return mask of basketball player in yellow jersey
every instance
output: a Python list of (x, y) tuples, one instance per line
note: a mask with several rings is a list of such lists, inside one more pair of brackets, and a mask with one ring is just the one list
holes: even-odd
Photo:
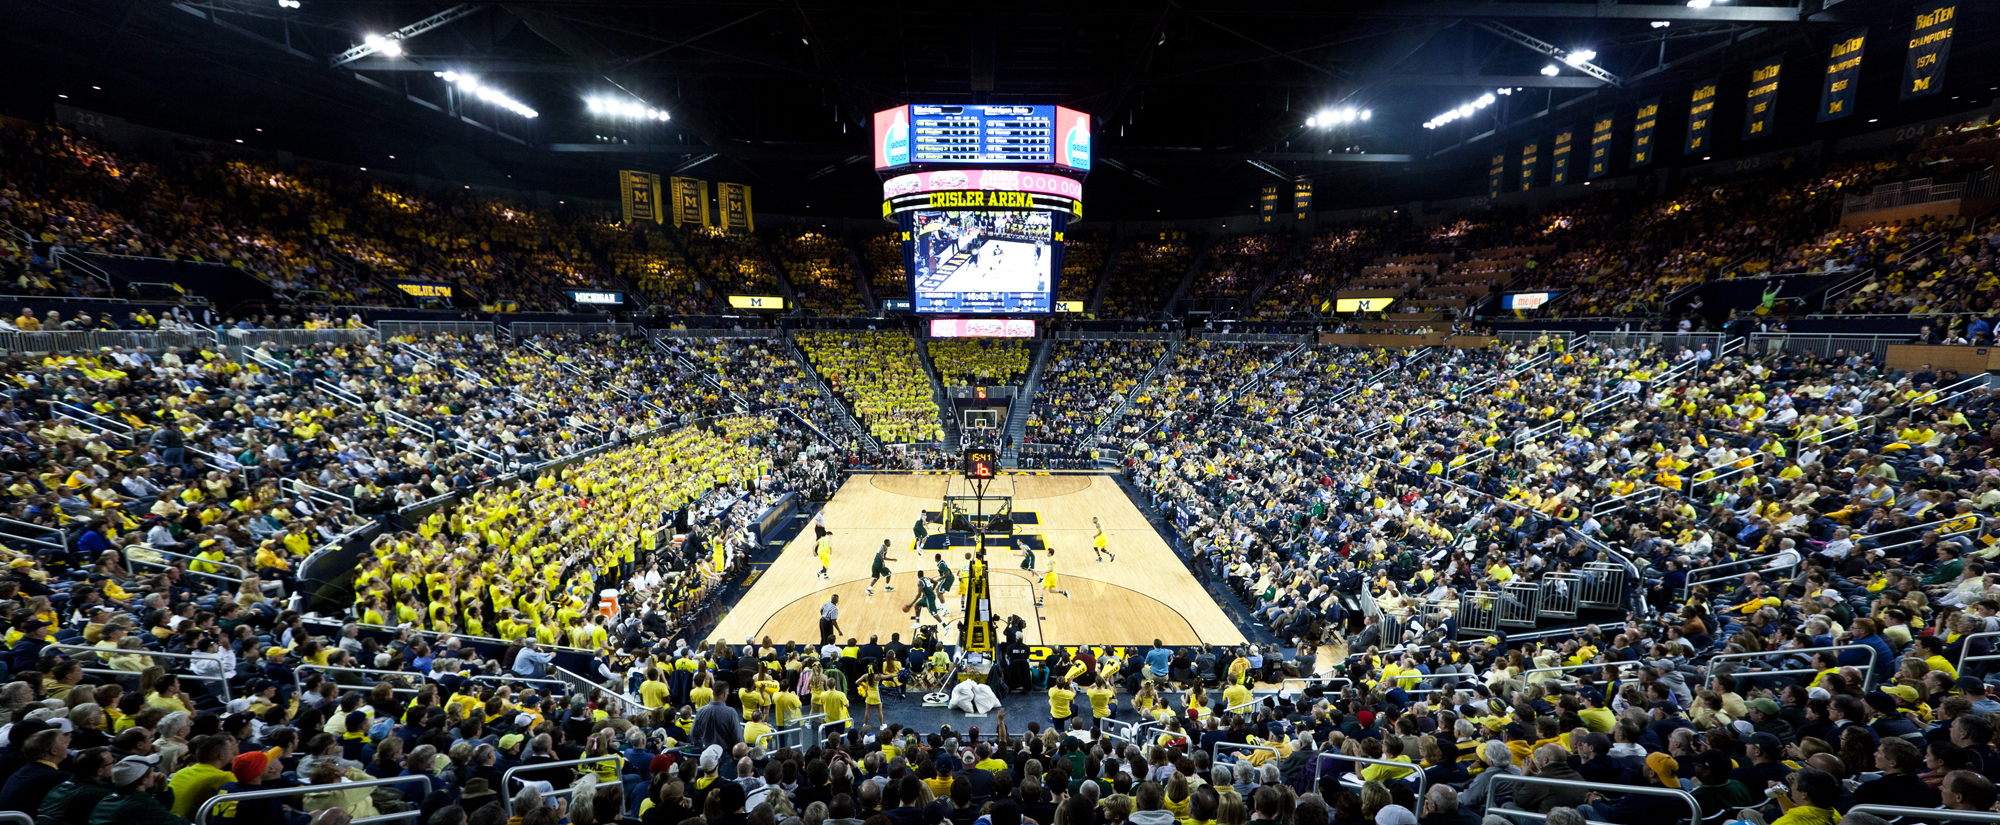
[[(1066, 599), (1071, 595), (1065, 590), (1058, 590), (1058, 580), (1057, 565), (1054, 547), (1047, 547), (1049, 559), (1049, 565), (1041, 580), (1041, 587), (1044, 593), (1049, 592), (1060, 592)], [(1038, 596), (1037, 607), (1043, 606), (1043, 599)]]
[(1106, 557), (1115, 562), (1115, 554), (1110, 553), (1107, 548), (1108, 544), (1108, 538), (1097, 517), (1092, 518), (1095, 533), (1093, 541), (1094, 561), (1103, 561)]
[(816, 574), (816, 578), (830, 579), (831, 543), (829, 533), (821, 533), (816, 542), (816, 553), (822, 569)]

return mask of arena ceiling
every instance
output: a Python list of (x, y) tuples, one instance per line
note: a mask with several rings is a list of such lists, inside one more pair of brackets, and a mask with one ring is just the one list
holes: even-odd
[[(1837, 33), (1860, 24), (1887, 34), (1909, 26), (1909, 0), (1727, 0), (1699, 10), (1681, 2), (1260, 2), (1121, 0), (1000, 7), (850, 0), (637, 2), (554, 0), (492, 3), (236, 0), (14, 0), (0, 39), (13, 83), (0, 97), (13, 115), (45, 119), (60, 103), (217, 141), (453, 180), (610, 198), (615, 168), (634, 168), (754, 184), (759, 211), (863, 217), (875, 213), (879, 199), (867, 153), (868, 113), (901, 103), (1056, 103), (1093, 114), (1098, 162), (1086, 188), (1087, 217), (1134, 218), (1243, 214), (1260, 184), (1311, 175), (1327, 207), (1471, 194), (1482, 189), (1484, 155), (1598, 108), (1664, 92), (1777, 52), (1823, 56)], [(1987, 94), (1994, 37), (1961, 30), (1948, 82)], [(533, 120), (467, 96), (458, 107), (439, 71), (465, 74), (537, 111)], [(585, 105), (595, 95), (658, 108), (671, 120), (595, 117)], [(1424, 121), (1501, 88), (1512, 92), (1461, 122), (1426, 130)], [(367, 35), (403, 30), (400, 57), (357, 48)], [(1306, 126), (1308, 117), (1352, 109), (1333, 129)], [(1862, 93), (1892, 105), (1893, 77)], [(1597, 56), (1572, 68), (1561, 57), (1586, 48)], [(1869, 57), (1886, 65), (1899, 56), (1885, 44)], [(1800, 81), (1787, 94), (1817, 93)], [(1899, 118), (1931, 112), (1903, 106)]]

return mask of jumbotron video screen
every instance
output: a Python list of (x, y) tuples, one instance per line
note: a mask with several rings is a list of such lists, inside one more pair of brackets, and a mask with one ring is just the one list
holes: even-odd
[(912, 279), (912, 310), (921, 313), (1046, 313), (1052, 310), (1061, 246), (1055, 240), (1055, 213), (1044, 211), (937, 210), (916, 212), (911, 215), (908, 271)]

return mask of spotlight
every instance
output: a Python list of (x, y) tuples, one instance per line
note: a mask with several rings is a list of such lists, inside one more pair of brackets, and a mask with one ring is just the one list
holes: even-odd
[(278, 5), (280, 8), (295, 9), (301, 8), (301, 4), (300, 0), (278, 0)]
[(391, 39), (378, 34), (369, 34), (364, 37), (364, 43), (378, 53), (390, 57), (400, 57), (405, 52), (399, 40)]
[(1580, 49), (1568, 53), (1563, 59), (1564, 63), (1574, 68), (1595, 59), (1597, 54), (1594, 50), (1586, 49)]
[(451, 71), (439, 71), (432, 74), (448, 83), (456, 85), (464, 92), (485, 101), (514, 112), (523, 117), (532, 119), (538, 117), (538, 112), (498, 90), (482, 84), (474, 77)]
[(1557, 76), (1560, 72), (1559, 68), (1554, 64), (1548, 64), (1539, 71), (1544, 76), (1553, 77)]
[(1671, 23), (1670, 21), (1652, 21), (1650, 25), (1653, 28), (1658, 29), (1670, 27)]
[(1712, 0), (1690, 0), (1685, 4), (1690, 8), (1699, 10), (1709, 8), (1712, 4)]
[(1372, 115), (1372, 110), (1367, 109), (1363, 109), (1359, 116), (1361, 120), (1365, 121), (1370, 119)]
[(586, 106), (589, 112), (594, 115), (645, 120), (665, 121), (670, 119), (670, 115), (666, 112), (635, 101), (623, 100), (606, 96), (595, 96), (586, 98)]

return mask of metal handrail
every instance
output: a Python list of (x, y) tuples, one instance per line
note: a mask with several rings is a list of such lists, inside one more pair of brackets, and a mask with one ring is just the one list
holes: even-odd
[(1314, 757), (1314, 775), (1318, 776), (1322, 773), (1324, 760), (1335, 759), (1361, 764), (1373, 764), (1412, 771), (1407, 777), (1397, 778), (1397, 782), (1412, 778), (1416, 785), (1416, 797), (1421, 800), (1425, 797), (1428, 779), (1422, 767), (1413, 760), (1406, 762), (1375, 758), (1355, 756), (1338, 753), (1321, 753)]
[[(500, 792), (507, 814), (511, 817), (514, 813), (513, 802), (515, 794), (510, 783), (515, 779), (516, 774), (526, 771), (536, 771), (554, 768), (571, 767), (621, 759), (621, 754), (608, 754), (600, 756), (571, 760), (519, 765), (502, 773), (501, 788), (495, 789)], [(558, 788), (543, 796), (558, 796), (570, 794), (574, 789), (566, 788)]]
[[(1717, 663), (1728, 660), (1754, 659), (1771, 656), (1784, 656), (1859, 649), (1868, 652), (1869, 666), (1864, 673), (1863, 690), (1873, 687), (1875, 678), (1874, 673), (1879, 656), (1877, 650), (1871, 646), (1857, 643), (1804, 648), (1782, 649), (1759, 652), (1725, 653), (1711, 657), (1708, 666), (1709, 672), (1713, 673)], [(1817, 674), (1819, 670), (1809, 669), (1746, 670), (1735, 673), (1739, 679), (1748, 676)]]
[[(109, 649), (92, 646), (61, 643), (51, 643), (45, 648), (58, 650), (88, 652), (96, 657), (92, 661), (103, 661), (102, 657), (108, 655), (136, 655), (193, 660), (206, 660), (210, 657), (188, 654), (178, 654), (141, 649), (137, 650)], [(204, 682), (215, 682), (221, 684), (225, 701), (233, 700), (228, 679), (223, 677), (213, 677), (177, 671), (167, 671), (178, 679), (191, 679)], [(137, 677), (137, 672), (114, 670), (106, 668), (92, 669), (86, 668), (85, 672)]]
[(2000, 638), (2000, 631), (1983, 631), (1966, 635), (1960, 639), (1960, 655), (1954, 665), (1954, 671), (1962, 676), (1964, 672), (1964, 666), (1966, 662), (1993, 661), (2000, 661), (2000, 654), (1992, 654), (1977, 656), (1968, 656), (1971, 640), (1979, 638)]
[[(409, 774), (402, 776), (376, 779), (343, 781), (336, 784), (323, 786), (309, 785), (294, 787), (220, 793), (204, 801), (198, 808), (192, 820), (198, 825), (208, 825), (210, 813), (222, 802), (238, 802), (248, 799), (285, 798), (359, 788), (419, 783), (423, 786), (422, 795), (427, 797), (433, 791), (430, 776), (422, 774)], [(405, 812), (353, 819), (350, 825), (361, 825), (417, 819), (422, 812), (413, 807)], [(315, 792), (314, 787), (327, 789)]]
[[(1782, 571), (1787, 579), (1795, 576), (1803, 558), (1788, 565), (1766, 566), (1758, 566), (1758, 562), (1766, 560), (1755, 557), (1749, 557), (1744, 560), (1749, 566), (1733, 574), (1711, 578), (1699, 579), (1687, 578), (1682, 586), (1680, 596), (1683, 603), (1689, 598), (1694, 587), (1704, 585), (1734, 581), (1753, 573), (1759, 574)], [(1797, 554), (1796, 548), (1793, 552)]]
[[(28, 543), (55, 548), (59, 550), (68, 550), (70, 542), (67, 532), (57, 527), (36, 524), (9, 518), (0, 517), (0, 534), (8, 538)], [(5, 526), (16, 526), (28, 528), (38, 534), (53, 534), (60, 540), (52, 541), (41, 538), (31, 538), (27, 536), (5, 531)]]
[[(1703, 816), (1699, 802), (1688, 792), (1683, 789), (1648, 786), (1633, 786), (1508, 774), (1497, 774), (1488, 785), (1485, 806), (1487, 810), (1498, 810), (1494, 805), (1499, 784), (1506, 782), (1584, 789), (1606, 793), (1630, 793), (1678, 798), (1690, 806), (1693, 823), (1701, 823)], [(1519, 813), (1540, 818), (1547, 818), (1543, 814), (1507, 809), (1508, 816)]]
[(1848, 813), (1864, 813), (1876, 815), (1891, 820), (1901, 817), (1910, 817), (1926, 820), (1954, 820), (1978, 822), (2000, 823), (2000, 813), (1989, 811), (1978, 811), (1937, 808), (1919, 808), (1898, 806), (1869, 804), (1856, 806), (1849, 809)]
[[(172, 565), (162, 562), (132, 558), (132, 551), (135, 546), (148, 550), (155, 549), (145, 545), (128, 545), (122, 549), (126, 564), (130, 566), (142, 566), (164, 570), (175, 569)], [(186, 575), (212, 579), (235, 585), (242, 585), (243, 578), (226, 576), (218, 573), (207, 573), (188, 569), (183, 571)]]
[[(485, 642), (508, 646), (516, 644), (516, 642), (495, 638), (454, 632), (446, 633), (415, 627), (402, 627), (356, 622), (351, 622), (360, 628), (393, 632), (408, 631), (413, 633), (435, 637), (450, 637), (472, 641)], [(539, 646), (543, 649), (549, 650), (595, 654), (593, 650), (551, 644)], [(330, 620), (307, 620), (308, 623), (339, 626), (349, 622)]]
[(515, 677), (514, 681), (557, 683), (572, 688), (587, 688), (613, 697), (629, 708), (636, 708), (638, 713), (643, 714), (651, 713), (653, 709), (647, 707), (641, 702), (613, 689), (596, 682), (583, 675), (559, 666), (551, 666), (555, 672), (569, 676), (574, 680), (566, 679), (533, 679), (521, 677)]
[(1225, 748), (1229, 749), (1249, 751), (1264, 750), (1275, 754), (1279, 753), (1276, 747), (1268, 745), (1249, 744), (1245, 743), (1241, 744), (1224, 741), (1217, 741), (1211, 745), (1211, 754), (1212, 760), (1219, 759), (1220, 751)]
[[(192, 562), (200, 562), (220, 567), (224, 567), (236, 570), (246, 578), (250, 575), (251, 571), (239, 565), (233, 563), (202, 558), (192, 555), (162, 550), (146, 545), (139, 545), (149, 552), (165, 557), (184, 559)], [(125, 549), (129, 550), (134, 545), (128, 545)], [(132, 562), (128, 553), (127, 562)]]

